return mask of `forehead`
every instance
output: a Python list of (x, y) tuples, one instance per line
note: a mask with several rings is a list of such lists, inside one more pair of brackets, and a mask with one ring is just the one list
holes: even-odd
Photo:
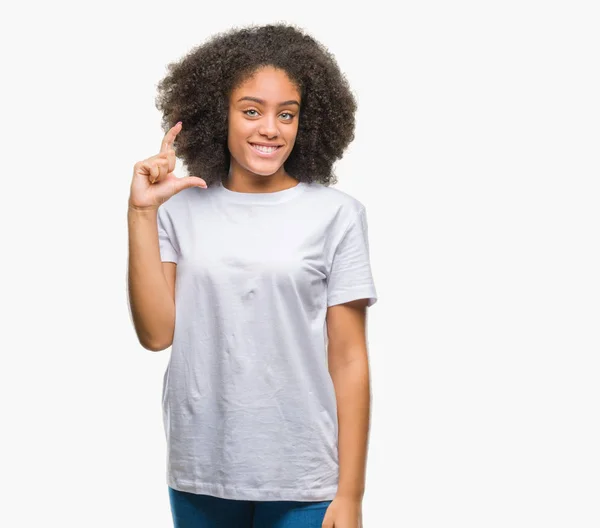
[(249, 95), (257, 97), (269, 102), (277, 102), (294, 98), (299, 100), (300, 93), (285, 71), (271, 67), (263, 67), (255, 72), (238, 86), (232, 93), (232, 97), (236, 102), (239, 97)]

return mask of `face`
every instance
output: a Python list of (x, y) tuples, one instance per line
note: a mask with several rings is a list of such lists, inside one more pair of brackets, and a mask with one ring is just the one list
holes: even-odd
[(270, 67), (263, 67), (234, 90), (230, 96), (228, 118), (228, 147), (231, 154), (231, 171), (243, 171), (260, 176), (271, 176), (279, 173), (284, 174), (283, 164), (293, 149), (298, 129), (300, 93), (284, 71)]

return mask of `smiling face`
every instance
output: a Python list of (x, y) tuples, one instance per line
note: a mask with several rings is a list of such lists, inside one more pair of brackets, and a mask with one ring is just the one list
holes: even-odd
[(260, 69), (232, 92), (229, 103), (228, 122), (228, 147), (231, 154), (231, 173), (259, 176), (285, 176), (283, 165), (292, 151), (297, 134), (300, 105), (300, 92), (284, 71), (268, 66)]

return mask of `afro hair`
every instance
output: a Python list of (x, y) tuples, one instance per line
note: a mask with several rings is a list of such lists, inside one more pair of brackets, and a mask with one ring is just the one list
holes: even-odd
[(156, 107), (162, 114), (162, 127), (165, 132), (179, 121), (183, 121), (183, 128), (174, 141), (174, 148), (178, 157), (182, 159), (190, 175), (202, 177), (210, 187), (212, 182), (225, 180), (229, 172), (230, 154), (227, 145), (227, 131), (229, 100), (232, 91), (262, 66), (270, 66), (283, 70), (298, 88), (301, 95), (301, 104), (297, 137), (292, 151), (284, 164), (285, 171), (299, 181), (310, 182), (316, 181), (326, 185), (338, 183), (332, 165), (340, 158), (354, 137), (356, 100), (334, 57), (323, 45), (294, 25), (281, 23), (232, 29), (215, 35), (177, 61), (167, 65), (167, 74), (157, 85)]

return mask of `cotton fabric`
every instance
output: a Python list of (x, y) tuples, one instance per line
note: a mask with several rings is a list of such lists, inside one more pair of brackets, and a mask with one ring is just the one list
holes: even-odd
[(334, 387), (327, 366), (326, 307), (366, 297), (370, 307), (378, 300), (370, 264), (366, 210), (362, 203), (343, 191), (317, 183), (299, 182), (295, 187), (276, 192), (246, 193), (231, 191), (218, 182), (205, 189), (187, 188), (172, 197), (158, 208), (159, 249), (162, 262), (177, 262), (175, 330), (170, 359), (163, 378), (162, 406), (167, 446), (167, 485), (176, 490), (236, 500), (326, 501), (335, 498), (339, 476), (337, 411)]

